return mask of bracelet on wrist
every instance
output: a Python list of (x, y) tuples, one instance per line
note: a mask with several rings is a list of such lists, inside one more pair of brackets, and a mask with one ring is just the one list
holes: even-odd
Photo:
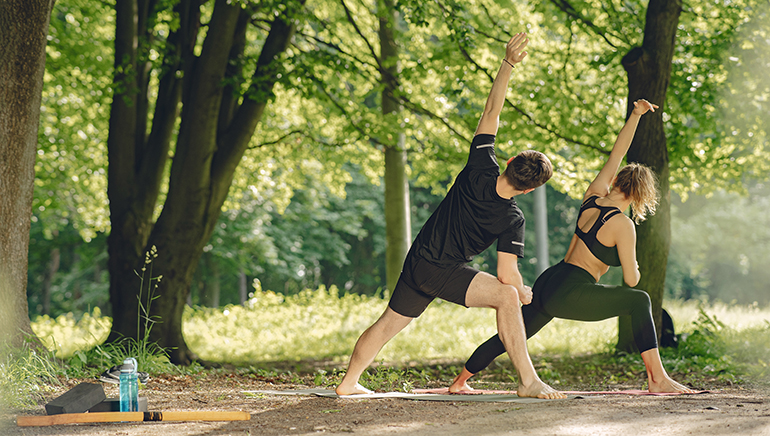
[(503, 61), (509, 65), (513, 68), (515, 68), (515, 65), (509, 61), (505, 58), (503, 58)]

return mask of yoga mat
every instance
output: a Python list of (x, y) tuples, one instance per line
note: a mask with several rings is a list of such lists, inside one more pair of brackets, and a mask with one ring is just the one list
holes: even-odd
[[(622, 390), (618, 391), (561, 391), (568, 395), (629, 395), (652, 396), (669, 396), (688, 395), (710, 393), (710, 391), (705, 390), (701, 391), (697, 391), (691, 394), (681, 393), (653, 393), (643, 390)], [(436, 388), (432, 389), (413, 389), (412, 392), (418, 394), (457, 395), (466, 395), (470, 396), (477, 395), (516, 395), (516, 391), (504, 390), (488, 390), (476, 389), (472, 391), (461, 391), (457, 393), (450, 394), (448, 388)]]
[[(518, 397), (515, 393), (511, 394), (512, 391), (500, 391), (507, 393), (503, 394), (467, 395), (428, 393), (416, 392), (420, 390), (414, 390), (410, 393), (398, 392), (392, 392), (339, 396), (332, 390), (313, 388), (314, 389), (290, 390), (265, 390), (243, 391), (241, 392), (247, 395), (256, 395), (260, 394), (275, 395), (289, 395), (316, 396), (330, 398), (337, 398), (346, 400), (351, 399), (367, 399), (396, 398), (412, 400), (433, 401), (472, 402), (501, 402), (534, 403), (554, 400)], [(568, 396), (568, 398), (575, 398), (575, 396)], [(445, 387), (444, 391), (448, 392)]]

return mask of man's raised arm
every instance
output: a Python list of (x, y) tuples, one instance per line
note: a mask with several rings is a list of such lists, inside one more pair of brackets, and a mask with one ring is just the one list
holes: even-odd
[(475, 134), (489, 134), (496, 135), (499, 125), (499, 117), (504, 103), (510, 77), (512, 71), (515, 65), (519, 63), (528, 55), (524, 50), (528, 42), (528, 39), (525, 33), (517, 33), (508, 42), (506, 48), (506, 55), (502, 61), (485, 106), (484, 111), (477, 127)]

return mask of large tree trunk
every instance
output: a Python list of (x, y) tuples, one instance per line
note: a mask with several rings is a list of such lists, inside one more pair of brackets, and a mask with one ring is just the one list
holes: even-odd
[[(138, 284), (134, 271), (142, 266), (142, 253), (152, 246), (157, 248), (158, 256), (152, 263), (153, 275), (163, 275), (156, 293), (161, 297), (151, 303), (150, 315), (161, 322), (153, 324), (149, 339), (167, 349), (174, 363), (188, 363), (195, 357), (188, 348), (182, 334), (182, 316), (193, 272), (214, 229), (237, 167), (260, 120), (277, 79), (277, 57), (286, 50), (295, 28), (282, 14), (276, 18), (264, 43), (250, 87), (242, 101), (232, 97), (233, 89), (225, 84), (239, 82), (231, 75), (240, 73), (240, 68), (234, 68), (246, 45), (245, 32), (251, 14), (232, 2), (216, 0), (200, 55), (196, 58), (192, 56), (200, 14), (197, 1), (181, 1), (176, 8), (181, 18), (180, 30), (168, 38), (176, 52), (169, 59), (160, 83), (158, 100), (150, 134), (145, 140), (145, 126), (137, 120), (148, 118), (145, 104), (130, 104), (132, 99), (143, 99), (146, 94), (138, 95), (145, 85), (117, 87), (111, 116), (110, 137), (110, 195), (113, 226), (110, 242), (111, 290), (114, 320), (111, 341), (123, 336), (140, 338), (144, 336), (136, 307)], [(134, 30), (138, 24), (152, 20), (131, 18), (142, 15), (142, 2), (123, 0), (118, 2), (118, 28), (116, 32), (116, 67), (120, 67), (120, 61), (138, 53), (136, 35), (149, 33), (147, 29)], [(183, 108), (166, 199), (161, 213), (154, 225), (152, 221), (163, 170), (166, 163), (180, 96)], [(120, 77), (125, 68), (116, 68), (116, 83), (145, 76)], [(301, 7), (301, 3), (291, 2), (290, 7)]]
[[(385, 209), (386, 231), (386, 278), (387, 288), (393, 292), (411, 242), (410, 204), (408, 178), (406, 173), (407, 161), (404, 133), (392, 132), (388, 137), (380, 139), (385, 146)], [(396, 28), (396, 15), (394, 0), (378, 0), (379, 34), (381, 49), (381, 75), (384, 86), (382, 93), (382, 111), (385, 116), (397, 113), (400, 105), (394, 95), (397, 90), (398, 60), (398, 51), (395, 38)]]
[(207, 307), (216, 308), (220, 306), (221, 280), (221, 272), (218, 264), (212, 255), (209, 252), (208, 255), (204, 255), (204, 261), (210, 274), (209, 283), (204, 284), (200, 297), (200, 304)]
[(54, 0), (5, 0), (0, 3), (0, 230), (0, 327), (0, 345), (22, 346), (28, 336), (36, 339), (30, 325), (26, 292), (30, 227), (32, 211), (35, 160), (45, 59), (45, 52), (50, 16)]
[(152, 10), (144, 0), (116, 0), (115, 71), (113, 81), (115, 90), (111, 107), (108, 143), (108, 194), (110, 202), (111, 232), (108, 239), (110, 282), (110, 297), (113, 319), (112, 331), (108, 341), (114, 341), (123, 337), (140, 338), (138, 305), (139, 281), (136, 275), (144, 265), (144, 257), (153, 223), (153, 217), (171, 144), (173, 128), (178, 117), (183, 81), (176, 73), (192, 62), (192, 48), (198, 31), (199, 11), (190, 1), (181, 1), (175, 10), (180, 15), (180, 28), (169, 36), (164, 61), (165, 74), (161, 75), (151, 134), (146, 133), (147, 105), (144, 101), (149, 95), (138, 91), (147, 87), (147, 76), (134, 74), (137, 70), (145, 71), (147, 62), (140, 54), (140, 44), (147, 44), (149, 30), (145, 26)]
[[(647, 291), (651, 298), (654, 319), (659, 338), (662, 312), (662, 305), (670, 240), (669, 161), (662, 115), (665, 109), (666, 95), (670, 79), (672, 62), (675, 46), (676, 31), (682, 6), (681, 0), (650, 0), (647, 11), (643, 45), (633, 49), (622, 60), (628, 79), (628, 115), (633, 109), (633, 101), (643, 98), (661, 106), (659, 110), (642, 118), (628, 153), (628, 161), (641, 163), (651, 167), (659, 179), (661, 199), (656, 213), (637, 227), (637, 256), (642, 278), (636, 288)], [(617, 348), (624, 351), (636, 351), (629, 320), (624, 317), (619, 320), (619, 336)]]

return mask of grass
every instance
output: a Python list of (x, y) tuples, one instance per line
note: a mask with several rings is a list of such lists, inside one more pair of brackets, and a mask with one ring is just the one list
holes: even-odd
[(0, 351), (0, 410), (7, 408), (20, 408), (32, 406), (46, 394), (58, 383), (58, 378), (63, 372), (61, 366), (56, 364), (55, 360), (49, 355), (44, 354), (26, 345), (23, 349), (12, 349), (4, 346)]
[[(229, 306), (217, 309), (196, 307), (187, 309), (184, 316), (184, 334), (190, 348), (205, 360), (236, 365), (241, 375), (321, 386), (332, 386), (339, 382), (344, 365), (359, 335), (382, 313), (387, 303), (382, 298), (339, 294), (336, 288), (319, 288), (288, 297), (270, 292), (260, 292), (243, 306)], [(770, 307), (740, 306), (719, 303), (707, 305), (692, 301), (669, 301), (664, 304), (674, 319), (677, 332), (682, 335), (679, 350), (662, 350), (665, 367), (678, 379), (699, 386), (770, 380)], [(495, 333), (494, 310), (466, 309), (453, 304), (438, 301), (382, 349), (376, 363), (361, 379), (370, 388), (389, 390), (409, 390), (412, 386), (445, 385), (461, 368), (463, 362), (479, 344)], [(640, 387), (646, 377), (639, 355), (616, 354), (613, 349), (617, 332), (616, 319), (592, 323), (555, 320), (527, 343), (540, 377), (558, 386), (585, 388), (629, 384)], [(57, 358), (65, 362), (60, 369), (44, 366), (35, 355), (19, 360), (21, 366), (40, 367), (27, 377), (16, 377), (7, 372), (0, 373), (0, 385), (11, 378), (36, 379), (36, 372), (90, 377), (119, 362), (123, 356), (146, 352), (140, 363), (141, 370), (153, 373), (201, 371), (201, 367), (179, 368), (172, 366), (163, 352), (145, 344), (129, 342), (101, 345), (109, 332), (110, 320), (96, 309), (77, 320), (71, 314), (54, 318), (40, 317), (33, 321), (33, 329)], [(503, 355), (474, 380), (480, 385), (503, 386), (515, 380), (515, 371)]]
[[(339, 295), (336, 288), (322, 288), (287, 297), (270, 292), (261, 292), (243, 306), (232, 305), (217, 309), (197, 307), (186, 309), (182, 329), (189, 347), (204, 360), (242, 365), (263, 361), (318, 359), (345, 361), (359, 335), (381, 314), (387, 303), (381, 298), (356, 295)], [(378, 356), (378, 361), (427, 361), (465, 358), (481, 343), (496, 332), (494, 311), (486, 309), (469, 309), (437, 300), (417, 319), (385, 346)], [(770, 323), (770, 307), (728, 305), (723, 303), (706, 305), (693, 301), (669, 301), (664, 304), (674, 319), (677, 333), (690, 334), (698, 329), (697, 322), (701, 313), (706, 314), (716, 323), (712, 326), (736, 346), (735, 352), (743, 359), (760, 360), (766, 356), (761, 352), (741, 349), (740, 343), (763, 337)], [(617, 333), (617, 319), (589, 323), (555, 319), (527, 343), (532, 355), (577, 355), (608, 352), (613, 349)], [(111, 321), (97, 309), (77, 320), (70, 314), (52, 318), (42, 316), (34, 320), (33, 329), (49, 349), (62, 359), (71, 358), (102, 343), (109, 333)]]
[(34, 332), (47, 348), (61, 358), (71, 357), (79, 351), (86, 350), (104, 342), (108, 337), (112, 323), (110, 318), (102, 315), (101, 310), (97, 307), (90, 313), (85, 313), (78, 321), (71, 312), (51, 319), (48, 315), (38, 316), (32, 323)]
[[(152, 262), (158, 255), (155, 245), (147, 252), (141, 271), (136, 273), (140, 281), (140, 290), (137, 300), (139, 315), (137, 322), (137, 339), (125, 338), (102, 345), (110, 332), (111, 320), (101, 315), (99, 308), (95, 308), (93, 313), (87, 313), (76, 321), (71, 313), (53, 319), (47, 316), (38, 317), (33, 323), (33, 330), (46, 347), (46, 355), (40, 355), (35, 348), (28, 346), (18, 349), (0, 348), (0, 410), (7, 407), (18, 408), (33, 405), (41, 396), (39, 391), (57, 383), (61, 377), (93, 378), (105, 370), (122, 363), (126, 357), (135, 357), (142, 371), (157, 373), (183, 372), (177, 367), (172, 365), (165, 350), (149, 340), (150, 331), (157, 320), (148, 314), (152, 301), (158, 298), (156, 291), (162, 276), (152, 277)], [(188, 372), (199, 370), (200, 366), (187, 367)]]

